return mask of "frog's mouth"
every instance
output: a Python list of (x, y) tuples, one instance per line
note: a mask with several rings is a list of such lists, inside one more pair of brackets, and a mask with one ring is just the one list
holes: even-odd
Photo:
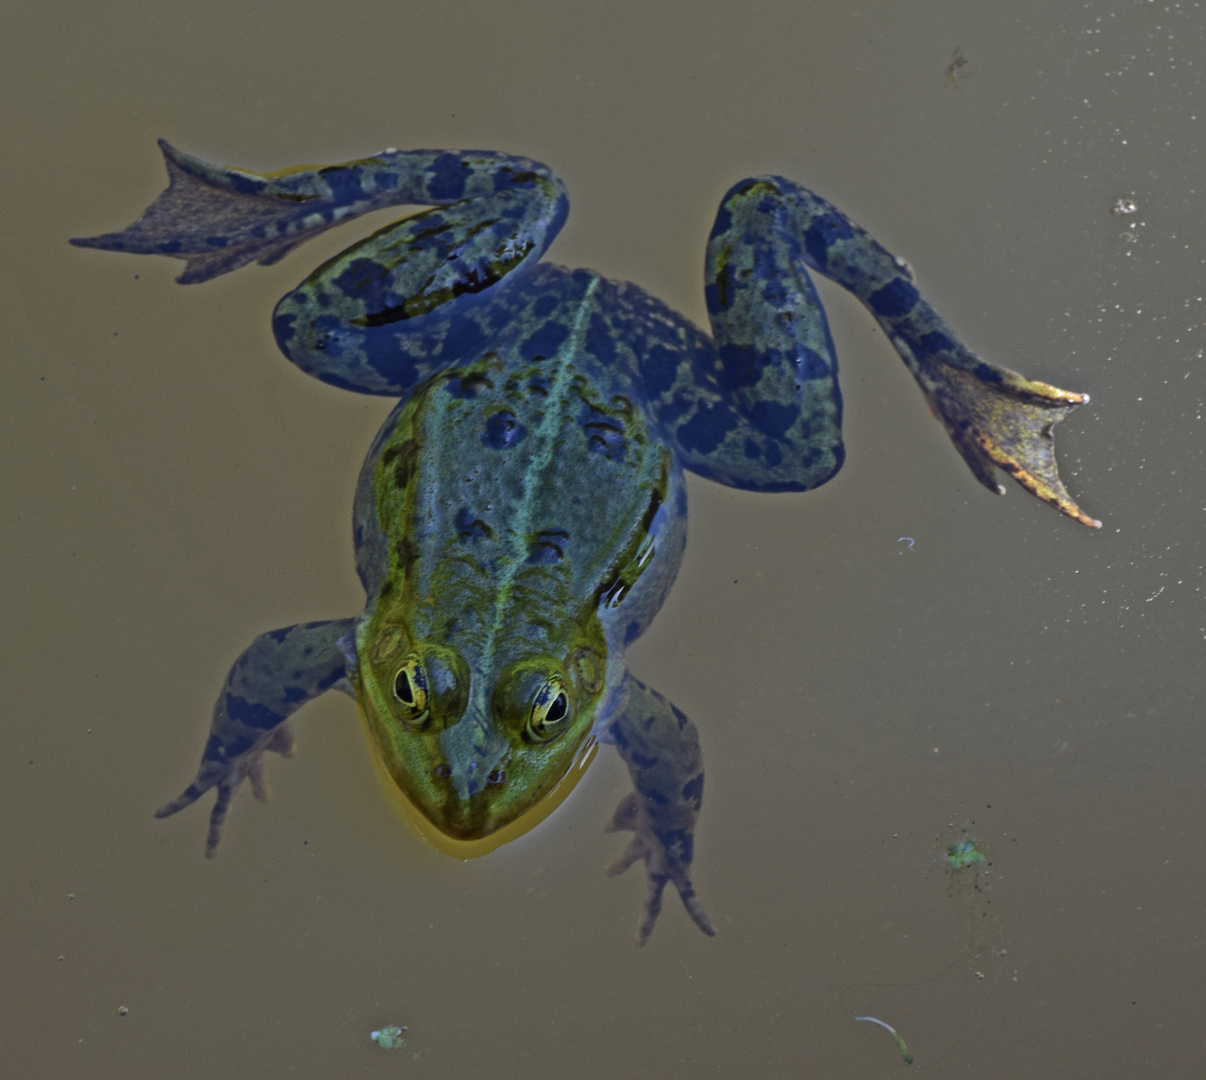
[(460, 841), (478, 841), (490, 836), (508, 825), (523, 812), (521, 807), (511, 812), (498, 813), (489, 794), (482, 792), (466, 800), (454, 795), (431, 816), (432, 823), (449, 838)]
[[(584, 735), (559, 740), (558, 745), (542, 747), (517, 746), (500, 734), (468, 717), (442, 733), (439, 742), (445, 759), (433, 769), (436, 790), (419, 802), (419, 808), (445, 836), (458, 841), (480, 841), (508, 828), (536, 808), (543, 808), (542, 818), (553, 808), (544, 806), (555, 791), (563, 787), (567, 773), (581, 774), (572, 767), (584, 756), (587, 740)], [(522, 831), (532, 827), (531, 821)]]
[(514, 789), (511, 777), (505, 775), (490, 784), (488, 771), (486, 785), (463, 800), (456, 790), (451, 771), (442, 777), (432, 777), (439, 782), (440, 798), (430, 787), (425, 790), (413, 784), (404, 769), (396, 774), (379, 754), (372, 755), (386, 792), (395, 808), (411, 827), (430, 844), (446, 854), (463, 860), (480, 857), (525, 834), (554, 812), (574, 789), (595, 756), (597, 745), (593, 737), (584, 738), (568, 758), (568, 767), (538, 787), (544, 791), (533, 796), (533, 786), (524, 784), (522, 775), (516, 776)]

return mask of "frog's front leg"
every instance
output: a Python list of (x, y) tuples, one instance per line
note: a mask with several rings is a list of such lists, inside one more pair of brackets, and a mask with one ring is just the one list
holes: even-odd
[(214, 855), (233, 796), (244, 779), (250, 779), (254, 795), (262, 802), (269, 796), (261, 756), (269, 750), (288, 756), (294, 743), (288, 717), (307, 701), (338, 685), (346, 676), (345, 659), (337, 643), (352, 627), (353, 619), (302, 624), (266, 633), (255, 639), (234, 664), (214, 708), (210, 735), (195, 779), (181, 795), (156, 811), (155, 817), (165, 818), (192, 804), (211, 787), (218, 787), (218, 797), (211, 814), (206, 846), (207, 858)]
[(685, 467), (730, 485), (758, 490), (804, 490), (822, 484), (839, 470), (843, 457), (836, 357), (823, 311), (806, 268), (818, 270), (858, 296), (882, 326), (974, 475), (992, 491), (1003, 492), (993, 474), (1000, 467), (1031, 493), (1088, 526), (1101, 524), (1082, 512), (1064, 488), (1056, 468), (1052, 427), (1086, 398), (984, 362), (963, 346), (914, 286), (910, 269), (829, 203), (788, 179), (764, 175), (737, 183), (724, 198), (709, 241), (704, 281), (715, 343), (692, 343), (692, 358), (670, 375), (653, 353), (651, 406), (677, 445)]
[(607, 831), (633, 831), (635, 836), (607, 869), (610, 876), (621, 874), (639, 859), (646, 864), (648, 888), (644, 911), (636, 936), (638, 946), (646, 943), (661, 910), (663, 891), (668, 882), (674, 885), (694, 923), (709, 937), (715, 932), (695, 892), (688, 872), (693, 859), (694, 827), (701, 807), (704, 775), (697, 731), (689, 719), (658, 693), (627, 674), (627, 704), (622, 714), (605, 730), (601, 740), (614, 743), (628, 767), (635, 789), (620, 802)]

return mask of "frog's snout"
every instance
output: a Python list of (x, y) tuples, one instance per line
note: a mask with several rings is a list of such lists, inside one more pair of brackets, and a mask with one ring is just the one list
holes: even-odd
[[(465, 774), (453, 787), (453, 773), (444, 772), (449, 787), (447, 798), (428, 815), (441, 832), (453, 839), (467, 841), (483, 839), (508, 824), (514, 815), (494, 802), (491, 793), (506, 781), (505, 771), (497, 767), (486, 772), (466, 767)], [(451, 770), (445, 762), (438, 770)]]
[(440, 827), (451, 835), (466, 838), (475, 838), (488, 835), (506, 822), (495, 820), (490, 793), (506, 782), (505, 764), (510, 751), (509, 743), (470, 711), (457, 724), (445, 730), (439, 738), (445, 761), (436, 767), (436, 774), (447, 787), (448, 796), (440, 808)]
[(505, 781), (505, 771), (497, 766), (486, 771), (479, 761), (469, 761), (460, 777), (447, 763), (443, 766), (447, 771), (444, 775), (452, 779), (456, 793), (463, 802), (469, 802), (485, 787), (499, 785)]

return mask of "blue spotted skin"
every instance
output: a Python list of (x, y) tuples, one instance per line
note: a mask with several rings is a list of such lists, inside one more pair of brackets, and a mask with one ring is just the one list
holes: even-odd
[(610, 823), (635, 834), (611, 871), (644, 861), (650, 885), (637, 941), (650, 933), (670, 882), (700, 929), (713, 933), (690, 879), (695, 822), (702, 802), (703, 770), (696, 730), (681, 711), (626, 673), (623, 650), (648, 627), (674, 580), (686, 541), (685, 469), (735, 487), (768, 492), (803, 491), (825, 483), (842, 466), (841, 405), (834, 346), (807, 268), (833, 278), (863, 300), (888, 335), (976, 476), (993, 489), (998, 466), (1047, 502), (1091, 525), (1059, 484), (1050, 427), (1084, 398), (985, 363), (963, 347), (917, 291), (908, 268), (825, 201), (783, 177), (758, 177), (737, 183), (722, 200), (704, 263), (710, 336), (634, 285), (539, 261), (568, 214), (564, 187), (545, 165), (486, 151), (387, 151), (359, 161), (261, 175), (207, 164), (162, 143), (170, 186), (130, 228), (73, 244), (185, 259), (184, 283), (204, 281), (254, 261), (268, 264), (334, 224), (384, 206), (417, 203), (431, 208), (387, 226), (326, 262), (277, 304), (272, 327), (281, 350), (299, 368), (334, 387), (399, 398), (364, 461), (354, 507), (356, 556), (367, 605), (357, 618), (290, 627), (258, 637), (236, 662), (221, 693), (197, 778), (160, 816), (174, 813), (216, 786), (207, 850), (213, 854), (233, 795), (245, 777), (263, 793), (262, 752), (292, 749), (288, 717), (306, 701), (334, 687), (357, 698), (377, 753), (396, 784), (430, 821), (454, 839), (480, 839), (516, 820), (550, 793), (593, 738), (616, 745), (635, 784)]

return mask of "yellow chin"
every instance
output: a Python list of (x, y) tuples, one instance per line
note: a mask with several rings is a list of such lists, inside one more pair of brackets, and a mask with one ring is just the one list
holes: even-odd
[(481, 857), (518, 838), (542, 822), (568, 797), (585, 773), (596, 753), (597, 745), (593, 737), (585, 739), (575, 759), (557, 786), (535, 805), (513, 821), (494, 832), (478, 839), (461, 840), (448, 836), (429, 820), (403, 793), (383, 763), (363, 710), (358, 701), (356, 707), (383, 790), (399, 815), (429, 844), (447, 855), (463, 860)]

